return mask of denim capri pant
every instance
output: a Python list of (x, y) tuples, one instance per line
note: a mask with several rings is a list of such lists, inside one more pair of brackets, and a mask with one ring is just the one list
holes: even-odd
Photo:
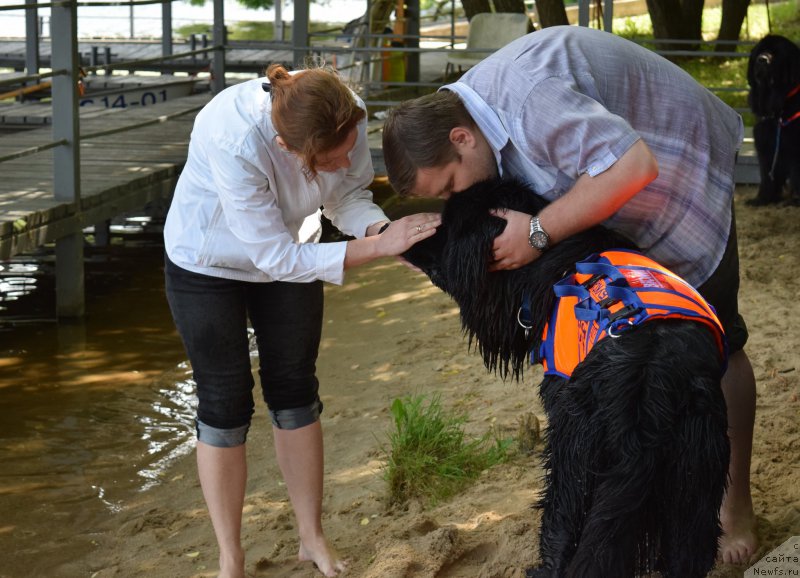
[(177, 328), (192, 366), (198, 397), (197, 434), (200, 441), (216, 447), (232, 447), (244, 444), (254, 410), (253, 380), (247, 321), (254, 330), (259, 359), (259, 372), (263, 397), (275, 426), (282, 429), (296, 429), (316, 422), (323, 408), (318, 393), (319, 385), (315, 372), (321, 333), (324, 296), (322, 282), (298, 283), (277, 282), (259, 283), (232, 280), (199, 274), (181, 268), (165, 257), (166, 296)]

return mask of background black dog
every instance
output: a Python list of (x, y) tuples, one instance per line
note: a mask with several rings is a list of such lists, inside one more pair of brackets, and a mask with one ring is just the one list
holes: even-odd
[(748, 98), (749, 106), (758, 119), (753, 132), (760, 170), (760, 184), (757, 197), (747, 202), (750, 204), (761, 205), (778, 202), (781, 198), (784, 186), (788, 179), (790, 187), (790, 200), (792, 204), (800, 205), (800, 47), (787, 38), (776, 35), (768, 35), (756, 44), (749, 57), (747, 78), (750, 88)]
[[(528, 576), (622, 578), (658, 570), (664, 575), (684, 578), (705, 576), (714, 563), (720, 532), (718, 513), (726, 485), (729, 450), (726, 409), (719, 382), (724, 364), (712, 332), (699, 322), (672, 319), (649, 321), (615, 338), (605, 338), (595, 346), (569, 379), (550, 375), (540, 384), (540, 393), (548, 419), (545, 486), (540, 546), (541, 567), (529, 570)], [(442, 223), (436, 235), (414, 246), (404, 256), (459, 304), (462, 324), (471, 345), (477, 345), (488, 370), (519, 379), (532, 351), (538, 353), (543, 329), (556, 299), (552, 285), (573, 271), (575, 263), (598, 251), (630, 247), (629, 241), (599, 226), (558, 243), (531, 264), (513, 271), (487, 272), (493, 239), (504, 230), (505, 220), (489, 215), (489, 209), (506, 208), (537, 214), (545, 203), (521, 183), (510, 181), (481, 182), (447, 200)], [(516, 320), (525, 290), (532, 296), (532, 328), (527, 334)]]

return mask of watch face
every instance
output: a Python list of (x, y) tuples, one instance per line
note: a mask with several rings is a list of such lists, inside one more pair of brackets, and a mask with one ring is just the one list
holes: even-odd
[(547, 247), (548, 243), (548, 238), (547, 234), (543, 231), (534, 231), (530, 236), (530, 244), (535, 248), (539, 249), (543, 249)]

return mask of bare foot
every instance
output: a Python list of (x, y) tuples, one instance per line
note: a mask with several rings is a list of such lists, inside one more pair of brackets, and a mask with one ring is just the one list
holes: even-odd
[(729, 506), (724, 501), (720, 513), (720, 517), (723, 533), (719, 542), (718, 557), (722, 562), (732, 564), (745, 564), (750, 562), (758, 547), (758, 538), (756, 534), (756, 521), (752, 506), (738, 509)]
[(244, 568), (245, 564), (244, 551), (241, 549), (230, 557), (221, 554), (219, 559), (220, 571), (217, 578), (245, 578), (245, 572)]
[(301, 540), (298, 558), (301, 561), (310, 561), (314, 562), (318, 569), (327, 577), (335, 577), (347, 567), (347, 561), (343, 560), (336, 551), (332, 548), (323, 535), (317, 537), (306, 541)]

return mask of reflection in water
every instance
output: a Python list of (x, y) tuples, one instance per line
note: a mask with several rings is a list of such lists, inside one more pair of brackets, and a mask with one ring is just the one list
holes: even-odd
[(0, 551), (4, 552), (4, 568), (0, 574), (11, 576), (58, 576), (64, 564), (90, 556), (96, 545), (91, 538), (93, 532), (115, 527), (114, 516), (140, 493), (167, 479), (171, 464), (194, 449), (194, 383), (179, 340), (175, 332), (163, 292), (163, 251), (160, 228), (147, 220), (136, 220), (112, 229), (112, 243), (104, 248), (87, 248), (86, 271), (87, 315), (84, 324), (56, 324), (52, 251), (0, 263), (0, 401), (4, 417), (0, 423)]
[[(153, 462), (136, 473), (144, 479), (140, 490), (146, 490), (159, 482), (164, 473), (174, 461), (190, 452), (194, 446), (193, 420), (195, 399), (195, 382), (190, 378), (174, 383), (172, 389), (162, 389), (158, 392), (160, 397), (152, 404), (151, 409), (157, 415), (151, 416), (139, 416), (138, 420), (142, 426), (142, 440), (148, 444), (147, 454)], [(187, 363), (182, 364), (187, 374), (192, 374)], [(187, 414), (186, 409), (193, 409)]]
[[(48, 264), (41, 262), (32, 261), (30, 257), (26, 256), (22, 258), (18, 257), (6, 262), (0, 262), (0, 315), (7, 319), (9, 312), (18, 300), (30, 295), (40, 287), (40, 279), (52, 272), (52, 263)], [(18, 322), (41, 322), (35, 310), (31, 310), (16, 320)]]

